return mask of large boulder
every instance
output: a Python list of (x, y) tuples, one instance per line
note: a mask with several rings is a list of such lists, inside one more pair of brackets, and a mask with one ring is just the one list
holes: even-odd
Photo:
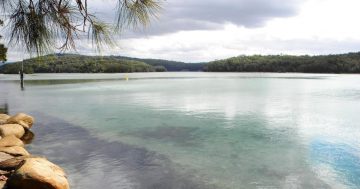
[(22, 147), (18, 146), (14, 146), (10, 147), (0, 147), (0, 152), (3, 152), (13, 156), (28, 156), (30, 155), (28, 151)]
[(22, 141), (14, 135), (10, 135), (0, 139), (0, 147), (6, 147), (19, 146), (23, 147), (24, 146), (24, 142)]
[(0, 136), (2, 137), (11, 136), (9, 135), (14, 135), (19, 138), (23, 137), (24, 133), (25, 135), (25, 130), (22, 125), (16, 124), (3, 124), (5, 125), (0, 125)]
[(0, 114), (0, 125), (3, 124), (5, 124), (10, 117), (9, 115), (5, 114)]
[(23, 113), (18, 113), (20, 114), (17, 114), (13, 116), (8, 119), (7, 118), (7, 123), (10, 124), (19, 124), (23, 126), (24, 128), (29, 129), (31, 128), (34, 122), (34, 118), (28, 115)]
[(69, 189), (69, 186), (66, 175), (62, 169), (56, 165), (50, 162), (44, 158), (26, 158), (20, 166), (9, 178), (7, 184), (9, 188), (24, 189)]

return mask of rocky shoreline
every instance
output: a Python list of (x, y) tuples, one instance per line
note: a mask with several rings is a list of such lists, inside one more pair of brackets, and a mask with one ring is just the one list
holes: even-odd
[(30, 143), (34, 135), (30, 130), (34, 122), (34, 118), (28, 115), (21, 113), (11, 116), (4, 114), (0, 114), (0, 189), (69, 189), (69, 184), (65, 172), (58, 166), (52, 163), (43, 157), (31, 155), (24, 147), (25, 145)]

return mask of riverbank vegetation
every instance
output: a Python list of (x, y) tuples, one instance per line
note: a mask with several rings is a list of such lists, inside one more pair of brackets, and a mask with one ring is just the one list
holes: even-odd
[[(178, 71), (202, 71), (202, 69), (205, 64), (189, 64), (181, 62), (172, 61), (155, 59), (142, 59), (118, 56), (87, 56), (72, 54), (54, 54), (35, 58), (24, 60), (24, 72), (27, 73), (120, 73), (143, 72), (155, 72)], [(0, 73), (11, 74), (17, 74), (21, 67), (21, 62), (16, 62), (14, 63), (6, 64), (0, 67)]]
[(176, 61), (172, 61), (160, 59), (145, 59), (126, 57), (122, 57), (120, 56), (116, 58), (121, 58), (126, 59), (140, 61), (144, 62), (153, 66), (161, 66), (165, 67), (167, 71), (203, 71), (203, 69), (206, 64), (207, 63), (188, 63)]
[[(29, 74), (30, 73), (119, 73), (142, 72), (152, 72), (156, 69), (152, 66), (143, 62), (131, 60), (119, 59), (108, 57), (94, 57), (75, 55), (65, 55), (63, 56), (49, 55), (42, 57), (24, 60), (24, 72)], [(0, 72), (7, 74), (14, 74), (18, 73), (21, 67), (21, 62), (17, 62), (15, 63), (7, 64), (1, 67), (0, 68)]]
[(219, 60), (208, 63), (204, 69), (209, 72), (289, 72), (312, 73), (360, 73), (360, 53), (349, 53), (347, 54), (332, 55), (310, 56), (300, 56), (278, 55), (274, 55), (264, 56), (260, 55), (248, 56), (240, 56), (222, 60)]
[[(188, 63), (156, 59), (144, 59), (119, 56), (87, 56), (72, 54), (54, 54), (26, 60), (24, 60), (24, 69), (25, 73), (119, 73), (142, 72), (188, 71), (226, 72), (288, 72), (311, 73), (360, 73), (360, 53), (350, 53), (346, 54), (332, 55), (309, 56), (270, 55), (266, 56), (259, 55), (249, 56), (240, 56), (227, 59), (214, 61), (207, 63)], [(15, 74), (19, 72), (21, 65), (21, 61), (0, 66), (0, 73), (11, 74)]]

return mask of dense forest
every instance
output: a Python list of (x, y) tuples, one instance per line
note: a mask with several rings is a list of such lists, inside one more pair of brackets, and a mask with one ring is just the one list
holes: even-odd
[[(240, 56), (227, 59), (214, 61), (207, 63), (188, 63), (164, 60), (156, 59), (143, 59), (118, 56), (87, 56), (71, 54), (59, 54), (49, 55), (38, 58), (29, 59), (24, 61), (24, 69), (25, 73), (109, 73), (152, 72), (179, 71), (197, 71), (220, 72), (291, 72), (314, 73), (360, 73), (360, 53), (350, 53), (346, 54), (313, 56), (302, 56), (274, 55), (264, 56), (260, 55), (248, 56)], [(18, 73), (20, 69), (20, 62), (0, 66), (0, 73), (13, 74)]]
[[(202, 71), (204, 64), (189, 64), (181, 62), (172, 61), (156, 59), (143, 59), (126, 57), (116, 56), (87, 56), (72, 54), (54, 54), (30, 59), (24, 60), (24, 72), (27, 73), (120, 73), (143, 72), (155, 72), (178, 71)], [(0, 73), (11, 74), (15, 74), (19, 72), (21, 65), (20, 61), (15, 63), (7, 64), (0, 66)]]
[(168, 72), (169, 71), (203, 71), (203, 69), (206, 64), (207, 63), (186, 63), (182, 62), (165, 60), (159, 59), (146, 59), (134, 58), (118, 56), (117, 58), (132, 60), (134, 60), (144, 62), (153, 66), (162, 66), (166, 68)]
[[(87, 56), (66, 54), (62, 55), (61, 54), (57, 55), (49, 55), (41, 57), (24, 60), (24, 72), (27, 73), (119, 73), (142, 72), (149, 72), (160, 71), (158, 72), (166, 71), (166, 68), (161, 66), (152, 66), (143, 62), (133, 60), (129, 60), (117, 58), (108, 57), (92, 56)], [(0, 72), (7, 74), (15, 74), (19, 72), (21, 65), (20, 61), (15, 63), (7, 64), (0, 67)]]
[(314, 73), (360, 73), (360, 53), (349, 53), (347, 54), (333, 55), (311, 56), (299, 56), (277, 55), (263, 56), (259, 55), (249, 56), (240, 56), (227, 59), (214, 61), (209, 63), (205, 66), (204, 70), (210, 72), (291, 72)]

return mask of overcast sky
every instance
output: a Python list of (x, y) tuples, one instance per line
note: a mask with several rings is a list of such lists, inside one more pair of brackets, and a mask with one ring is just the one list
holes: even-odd
[[(360, 0), (168, 0), (163, 2), (163, 9), (158, 19), (153, 21), (151, 26), (145, 30), (137, 31), (128, 31), (118, 40), (119, 47), (103, 50), (102, 55), (119, 55), (148, 58), (158, 58), (191, 62), (201, 62), (241, 55), (264, 54), (290, 54), (297, 55), (308, 54), (312, 55), (353, 52), (360, 51)], [(105, 20), (109, 22), (114, 22), (116, 0), (91, 0), (91, 9), (96, 12)], [(79, 53), (84, 54), (95, 55), (90, 44), (81, 40), (78, 49)], [(8, 60), (17, 60), (28, 57), (22, 53), (10, 48)]]

